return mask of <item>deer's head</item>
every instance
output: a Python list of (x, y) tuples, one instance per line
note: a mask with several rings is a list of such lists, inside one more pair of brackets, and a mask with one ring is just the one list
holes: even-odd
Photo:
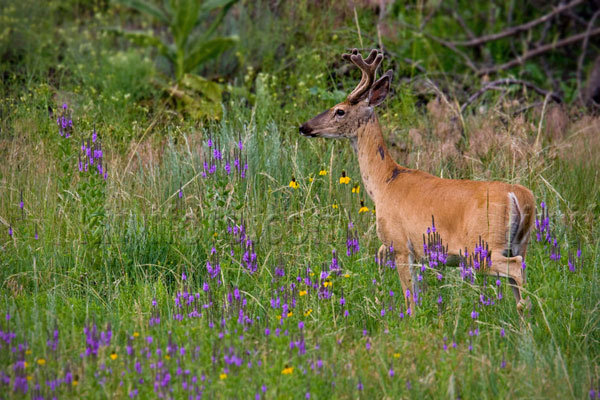
[(373, 49), (367, 59), (362, 58), (357, 49), (353, 49), (350, 54), (343, 54), (342, 58), (351, 62), (362, 70), (362, 78), (356, 88), (347, 96), (346, 100), (325, 111), (303, 124), (299, 129), (300, 134), (311, 137), (339, 138), (343, 137), (352, 139), (356, 137), (359, 127), (371, 119), (374, 113), (374, 108), (383, 102), (389, 92), (393, 71), (389, 70), (375, 82), (375, 75), (384, 55)]

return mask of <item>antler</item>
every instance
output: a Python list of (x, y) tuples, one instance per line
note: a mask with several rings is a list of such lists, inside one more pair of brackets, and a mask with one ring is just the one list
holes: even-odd
[(361, 55), (355, 47), (350, 54), (346, 53), (342, 55), (343, 59), (351, 62), (361, 69), (362, 73), (361, 80), (355, 89), (347, 96), (347, 100), (352, 104), (357, 103), (361, 98), (370, 88), (374, 81), (376, 71), (383, 58), (383, 54), (379, 53), (376, 49), (372, 50), (367, 59), (363, 59)]

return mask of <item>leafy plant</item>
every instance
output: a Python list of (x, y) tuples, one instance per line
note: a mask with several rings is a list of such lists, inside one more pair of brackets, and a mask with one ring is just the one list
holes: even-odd
[[(181, 100), (183, 104), (200, 113), (218, 115), (221, 107), (215, 107), (221, 98), (222, 86), (192, 74), (198, 67), (215, 58), (225, 51), (233, 47), (238, 41), (237, 36), (215, 36), (216, 31), (228, 11), (238, 0), (208, 0), (203, 2), (196, 0), (164, 0), (161, 6), (142, 0), (113, 0), (117, 3), (136, 10), (150, 17), (159, 23), (166, 25), (166, 35), (162, 36), (157, 34), (151, 30), (128, 30), (117, 28), (113, 30), (140, 45), (154, 48), (170, 62), (176, 83), (189, 90), (183, 92), (177, 87), (168, 88), (171, 95)], [(201, 100), (194, 96), (193, 92), (199, 92), (205, 98)], [(218, 14), (214, 17), (215, 10), (219, 10)], [(207, 23), (209, 28), (204, 29)]]

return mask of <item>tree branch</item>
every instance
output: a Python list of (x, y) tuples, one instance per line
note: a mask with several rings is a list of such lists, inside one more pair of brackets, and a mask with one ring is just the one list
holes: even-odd
[(477, 46), (487, 42), (493, 41), (507, 37), (512, 36), (516, 34), (530, 29), (553, 18), (554, 16), (574, 7), (582, 3), (585, 0), (573, 0), (572, 2), (558, 7), (551, 12), (539, 18), (521, 25), (509, 28), (501, 32), (483, 36), (465, 41), (452, 42), (452, 45), (470, 47)]
[(558, 103), (562, 103), (562, 98), (558, 94), (543, 89), (529, 82), (518, 79), (514, 79), (506, 78), (490, 82), (485, 85), (467, 99), (465, 103), (460, 107), (460, 112), (463, 113), (467, 107), (471, 104), (487, 91), (495, 89), (499, 86), (516, 85), (521, 85), (529, 88), (541, 95), (549, 97), (553, 99)]
[(522, 55), (510, 61), (503, 64), (479, 70), (479, 74), (482, 75), (493, 73), (514, 67), (515, 66), (523, 64), (527, 60), (534, 57), (557, 48), (568, 45), (586, 38), (600, 34), (600, 27), (588, 32), (585, 32), (538, 47), (527, 51)]
[(583, 102), (583, 95), (581, 90), (582, 84), (582, 77), (583, 63), (585, 59), (591, 29), (594, 25), (597, 18), (600, 14), (600, 9), (593, 14), (593, 15), (586, 29), (586, 35), (583, 41), (581, 54), (579, 58), (576, 72), (577, 94), (578, 98)]

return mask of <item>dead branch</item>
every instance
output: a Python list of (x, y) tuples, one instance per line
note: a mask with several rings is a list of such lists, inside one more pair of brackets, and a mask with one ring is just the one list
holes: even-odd
[(453, 43), (425, 32), (420, 32), (428, 38), (448, 48), (454, 52), (462, 58), (467, 66), (476, 73), (480, 72), (477, 67), (466, 53), (456, 47)]
[(580, 100), (583, 104), (583, 97), (581, 89), (581, 85), (582, 79), (581, 77), (583, 68), (583, 63), (585, 59), (591, 29), (594, 25), (597, 18), (600, 14), (600, 10), (598, 10), (592, 16), (586, 29), (586, 35), (583, 41), (582, 46), (582, 50), (578, 61), (576, 73), (577, 93)]
[(551, 12), (539, 18), (521, 25), (509, 28), (501, 32), (483, 36), (469, 40), (452, 42), (453, 45), (458, 46), (472, 47), (514, 35), (521, 32), (526, 31), (553, 18), (553, 17), (582, 3), (585, 0), (574, 0), (567, 4), (559, 6)]
[(586, 38), (600, 34), (600, 27), (588, 32), (585, 32), (538, 47), (527, 51), (522, 55), (510, 61), (503, 64), (479, 70), (478, 73), (482, 75), (494, 73), (511, 68), (515, 66), (523, 64), (526, 60), (555, 49), (561, 47), (568, 45)]
[(500, 86), (515, 85), (520, 85), (524, 86), (533, 90), (537, 93), (546, 97), (553, 98), (557, 103), (562, 103), (562, 98), (558, 94), (543, 89), (529, 82), (523, 80), (517, 79), (504, 78), (494, 81), (487, 83), (476, 92), (468, 98), (464, 104), (460, 108), (461, 115), (465, 110), (465, 109), (487, 91), (496, 89)]

